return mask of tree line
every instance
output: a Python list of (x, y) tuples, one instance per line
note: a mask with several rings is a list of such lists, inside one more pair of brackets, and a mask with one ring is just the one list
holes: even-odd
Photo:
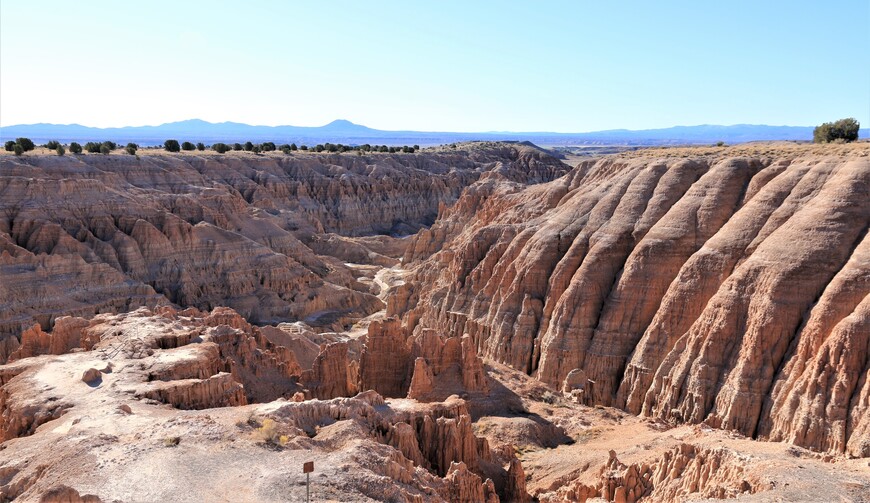
[[(306, 151), (336, 153), (355, 151), (359, 154), (370, 152), (393, 153), (414, 153), (420, 149), (419, 145), (397, 147), (384, 145), (350, 145), (327, 143), (320, 144), (310, 147), (305, 144), (298, 146), (294, 143), (277, 145), (273, 142), (265, 142), (256, 144), (250, 141), (230, 144), (218, 142), (211, 145), (206, 145), (202, 142), (194, 143), (188, 141), (180, 142), (174, 139), (168, 139), (163, 144), (163, 149), (169, 152), (192, 151), (203, 151), (210, 149), (220, 154), (232, 151), (243, 151), (258, 154), (263, 152), (280, 151), (287, 155), (297, 151)], [(128, 143), (123, 147), (111, 140), (101, 142), (88, 142), (83, 145), (77, 142), (71, 142), (68, 146), (69, 152), (73, 154), (90, 153), (107, 155), (121, 147), (129, 155), (135, 155), (140, 148), (136, 143)], [(36, 146), (29, 138), (18, 138), (5, 142), (5, 150), (21, 155), (25, 152), (34, 150)], [(67, 150), (64, 145), (57, 141), (53, 140), (41, 146), (54, 151), (60, 156), (64, 156)]]

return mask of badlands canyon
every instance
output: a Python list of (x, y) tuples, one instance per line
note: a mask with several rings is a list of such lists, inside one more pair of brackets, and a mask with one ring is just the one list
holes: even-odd
[(561, 159), (529, 143), (476, 142), (424, 149), (413, 154), (217, 153), (0, 156), (0, 502), (305, 501), (304, 461), (313, 461), (311, 501), (482, 502), (739, 500), (744, 501), (869, 501), (870, 489), (870, 143), (820, 145), (759, 143), (728, 147), (654, 148), (592, 158)]

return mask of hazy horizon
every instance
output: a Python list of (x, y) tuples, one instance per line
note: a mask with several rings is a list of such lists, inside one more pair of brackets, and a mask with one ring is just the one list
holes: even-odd
[(77, 124), (100, 128), (163, 124), (196, 118), (214, 122), (317, 127), (339, 118), (380, 130), (488, 132), (531, 131), (570, 133), (619, 129), (639, 130), (688, 125), (754, 124), (808, 126), (849, 116), (870, 125), (870, 8), (867, 1), (849, 0), (835, 7), (814, 2), (764, 3), (740, 1), (726, 5), (689, 2), (619, 5), (554, 2), (524, 4), (443, 2), (436, 5), (377, 2), (294, 3), (260, 2), (254, 5), (231, 2), (150, 3), (145, 5), (101, 1), (76, 10), (59, 1), (3, 1), (0, 11), (0, 126), (42, 123)]

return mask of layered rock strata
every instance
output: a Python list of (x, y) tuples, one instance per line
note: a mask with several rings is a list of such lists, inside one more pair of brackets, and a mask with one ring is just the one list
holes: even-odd
[(868, 430), (870, 287), (870, 237), (870, 164), (865, 147), (840, 156), (649, 158), (618, 157), (584, 162), (560, 180), (527, 188), (484, 180), (470, 187), (431, 229), (421, 232), (407, 250), (405, 263), (415, 263), (416, 274), (388, 300), (388, 314), (397, 315), (418, 334), (431, 327), (449, 334), (469, 334), (483, 355), (525, 372), (559, 389), (567, 383), (581, 403), (609, 405), (674, 422), (702, 422), (755, 437), (791, 441), (803, 446), (861, 456), (870, 456)]

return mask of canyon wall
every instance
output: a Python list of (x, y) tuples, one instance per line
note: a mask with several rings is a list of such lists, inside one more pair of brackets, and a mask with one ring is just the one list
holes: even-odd
[(656, 158), (654, 152), (583, 162), (562, 179), (530, 187), (491, 180), (477, 181), (431, 228), (420, 232), (403, 257), (416, 274), (388, 300), (388, 314), (402, 316), (408, 325), (470, 335), (483, 356), (509, 365), (558, 388), (573, 370), (570, 386), (581, 403), (612, 406), (673, 422), (705, 423), (760, 438), (787, 440), (812, 449), (870, 457), (870, 236), (870, 159), (865, 148), (841, 155), (798, 154)]
[(36, 323), (48, 331), (60, 316), (90, 316), (169, 304), (206, 310), (228, 305), (254, 324), (301, 320), (313, 325), (337, 326), (380, 310), (384, 305), (345, 263), (352, 258), (382, 265), (395, 262), (402, 250), (385, 240), (354, 240), (353, 236), (381, 233), (399, 235), (415, 232), (435, 219), (440, 208), (453, 203), (465, 187), (484, 176), (526, 182), (549, 181), (567, 172), (568, 167), (539, 149), (523, 145), (494, 144), (463, 151), (406, 155), (248, 154), (185, 154), (29, 156), (0, 157), (0, 363), (19, 347), (22, 332)]

